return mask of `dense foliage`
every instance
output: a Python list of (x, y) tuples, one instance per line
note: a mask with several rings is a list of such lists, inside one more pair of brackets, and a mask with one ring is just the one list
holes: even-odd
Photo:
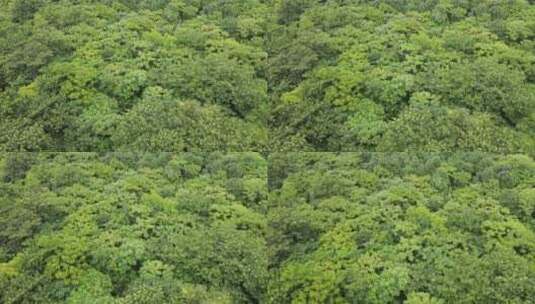
[(267, 162), (258, 154), (243, 153), (226, 155), (218, 154), (72, 154), (6, 154), (1, 158), (0, 211), (0, 303), (85, 303), (90, 304), (219, 303), (258, 303), (264, 295), (267, 282), (266, 220), (262, 209), (267, 198)]
[(269, 163), (262, 155), (251, 153), (220, 154), (119, 153), (97, 154), (88, 153), (28, 154), (3, 154), (0, 164), (0, 303), (37, 303), (373, 303), (508, 303), (523, 304), (534, 303), (535, 279), (535, 160), (525, 155), (498, 155), (479, 153), (376, 153), (298, 153), (269, 155)]
[(520, 152), (533, 150), (535, 142), (535, 4), (528, 0), (355, 0), (351, 1), (331, 0), (119, 0), (0, 0), (0, 149), (10, 151), (132, 151), (422, 151), (453, 151)]
[(0, 0), (0, 303), (13, 304), (166, 304), (284, 303), (369, 304), (535, 304), (535, 0)]
[(269, 233), (270, 269), (274, 274), (268, 288), (270, 303), (394, 303), (417, 304), (461, 303), (535, 303), (535, 160), (522, 155), (501, 156), (475, 153), (430, 154), (359, 154), (299, 153), (274, 155), (270, 161)]
[(267, 140), (266, 124), (268, 111), (267, 83), (262, 76), (267, 54), (262, 48), (263, 26), (266, 6), (254, 0), (233, 2), (189, 0), (151, 1), (106, 1), (0, 0), (0, 148), (9, 151), (31, 150), (80, 151), (115, 151), (119, 150), (170, 151), (263, 150)]
[(277, 9), (277, 22), (266, 43), (269, 55), (269, 81), (273, 115), (271, 122), (273, 143), (278, 151), (458, 151), (516, 152), (534, 150), (535, 142), (535, 8), (533, 1), (517, 0), (357, 0), (353, 1), (281, 0)]

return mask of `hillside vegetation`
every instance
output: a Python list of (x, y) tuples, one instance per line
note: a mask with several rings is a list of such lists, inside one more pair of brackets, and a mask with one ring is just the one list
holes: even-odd
[(268, 112), (267, 83), (263, 76), (267, 54), (263, 49), (263, 25), (267, 7), (257, 1), (94, 1), (2, 0), (0, 14), (0, 116), (0, 148), (10, 151), (119, 151), (174, 151), (263, 150), (267, 140), (266, 124)]
[(381, 0), (339, 1), (301, 0), (179, 0), (107, 1), (1, 0), (0, 25), (0, 149), (10, 151), (268, 151), (446, 151), (527, 152), (535, 147), (535, 4), (525, 0)]
[(265, 238), (266, 224), (263, 207), (267, 196), (267, 162), (260, 155), (247, 153), (231, 154), (133, 154), (123, 153), (99, 155), (86, 153), (69, 154), (65, 153), (51, 154), (3, 154), (0, 190), (0, 303), (139, 304), (170, 303), (258, 303), (264, 297), (268, 274), (268, 258)]
[(0, 0), (0, 304), (535, 304), (535, 0)]
[(515, 152), (535, 150), (535, 5), (527, 1), (461, 0), (397, 0), (325, 1), (303, 0), (299, 1), (282, 1), (277, 11), (277, 22), (266, 43), (270, 57), (269, 72), (270, 96), (272, 100), (272, 137), (278, 151), (460, 151)]
[(416, 304), (475, 303), (535, 303), (535, 162), (530, 158), (520, 155), (503, 156), (477, 153), (382, 153), (370, 154), (346, 153), (276, 154), (270, 160), (270, 188), (268, 220), (269, 225), (270, 267), (273, 276), (268, 289), (270, 303), (393, 303)]
[(178, 154), (160, 153), (47, 153), (27, 154), (13, 153), (0, 156), (0, 302), (21, 304), (40, 303), (94, 304), (213, 303), (348, 303), (393, 304), (500, 303), (533, 304), (535, 290), (535, 160), (523, 155), (498, 155), (482, 153), (307, 153), (271, 154), (268, 159), (256, 153), (182, 153)]

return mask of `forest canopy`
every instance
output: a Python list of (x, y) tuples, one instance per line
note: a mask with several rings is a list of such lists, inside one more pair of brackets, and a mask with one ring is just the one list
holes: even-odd
[(6, 151), (381, 151), (478, 151), (508, 153), (532, 152), (535, 142), (535, 4), (526, 0), (360, 0), (350, 1), (328, 0), (146, 0), (140, 1), (0, 0), (0, 149)]
[(269, 184), (270, 190), (267, 215), (271, 278), (268, 289), (269, 303), (402, 303), (406, 304), (473, 303), (534, 303), (535, 283), (535, 160), (523, 155), (497, 155), (478, 153), (289, 153), (270, 156)]
[(1, 154), (0, 162), (0, 302), (12, 304), (49, 303), (171, 304), (186, 303), (363, 303), (378, 304), (501, 303), (532, 304), (535, 288), (535, 160), (525, 155), (470, 153), (274, 153), (267, 158), (257, 153), (71, 153)]
[(237, 151), (264, 150), (267, 139), (266, 123), (268, 112), (267, 83), (263, 75), (267, 55), (262, 46), (263, 24), (267, 6), (256, 1), (233, 2), (185, 0), (157, 1), (89, 1), (2, 0), (0, 14), (0, 127), (0, 148), (9, 151), (209, 151), (232, 150)]
[(535, 304), (535, 0), (0, 0), (0, 304)]
[(466, 151), (511, 152), (534, 151), (535, 141), (535, 6), (532, 1), (444, 0), (321, 1), (317, 0), (283, 1), (277, 11), (277, 22), (266, 43), (269, 55), (269, 81), (272, 104), (271, 129), (273, 141), (277, 151)]
[(268, 260), (265, 236), (267, 226), (263, 208), (267, 195), (267, 164), (265, 158), (255, 153), (221, 154), (141, 154), (115, 153), (99, 155), (90, 153), (26, 154), (15, 153), (1, 156), (0, 212), (0, 303), (41, 303), (98, 304), (210, 303), (258, 303), (264, 297), (268, 276)]

